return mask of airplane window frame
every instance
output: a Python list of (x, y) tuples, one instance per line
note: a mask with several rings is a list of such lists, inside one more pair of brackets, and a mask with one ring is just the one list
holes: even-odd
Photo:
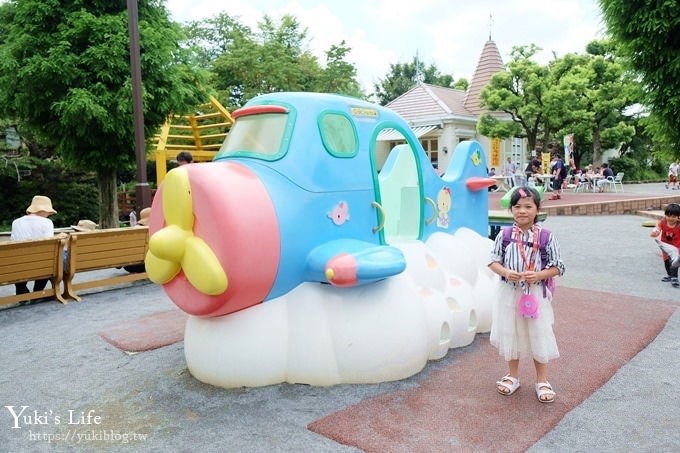
[(283, 157), (286, 153), (295, 116), (292, 111), (284, 113), (266, 113), (256, 114), (240, 117), (232, 127), (215, 158), (217, 160), (226, 157), (251, 157), (269, 161), (274, 161)]
[[(327, 110), (321, 112), (318, 117), (317, 123), (321, 139), (325, 149), (330, 154), (339, 158), (351, 158), (357, 155), (359, 148), (359, 143), (358, 134), (353, 120), (347, 113), (337, 110)], [(334, 121), (330, 124), (328, 120)], [(351, 138), (348, 143), (347, 138)]]

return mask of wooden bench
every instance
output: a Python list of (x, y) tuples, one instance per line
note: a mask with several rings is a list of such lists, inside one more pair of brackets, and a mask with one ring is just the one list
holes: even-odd
[(52, 287), (40, 291), (8, 296), (0, 296), (0, 305), (4, 305), (41, 298), (54, 297), (65, 305), (66, 301), (62, 296), (60, 285), (63, 274), (63, 256), (66, 239), (57, 237), (43, 239), (16, 241), (0, 241), (0, 285), (6, 285), (40, 279), (48, 279)]
[[(79, 290), (112, 285), (147, 279), (147, 272), (131, 273), (126, 273), (122, 267), (143, 264), (148, 247), (148, 227), (144, 226), (137, 227), (106, 229), (87, 232), (77, 232), (70, 235), (68, 246), (68, 263), (64, 279), (64, 296), (81, 302), (81, 298), (76, 294)], [(104, 269), (113, 269), (121, 268), (121, 275), (110, 276), (83, 281), (74, 282), (75, 275), (81, 276), (86, 272)]]

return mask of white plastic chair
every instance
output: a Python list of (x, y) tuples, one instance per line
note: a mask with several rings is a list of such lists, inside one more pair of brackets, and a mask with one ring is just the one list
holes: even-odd
[(581, 174), (576, 178), (575, 179), (575, 184), (573, 190), (575, 192), (584, 192), (587, 190), (588, 186), (588, 182), (585, 176), (585, 175)]
[(616, 192), (616, 188), (614, 184), (614, 177), (610, 176), (605, 177), (607, 178), (601, 179), (597, 182), (597, 184), (598, 188), (605, 192), (609, 192), (613, 191)]
[(618, 172), (620, 173), (617, 173), (613, 181), (613, 187), (615, 192), (617, 192), (617, 184), (620, 188), (622, 193), (624, 192), (624, 188), (622, 182), (622, 181), (624, 174), (623, 172)]
[(622, 183), (622, 180), (624, 173), (618, 172), (614, 178), (610, 176), (603, 180), (601, 186), (607, 190), (610, 191), (618, 192), (617, 185), (621, 187), (621, 191), (624, 191)]
[[(618, 177), (618, 173), (616, 177), (609, 176), (605, 179), (601, 180), (598, 182), (598, 186), (602, 188), (605, 191), (614, 192), (618, 192), (617, 187), (617, 182), (616, 178)], [(620, 185), (620, 180), (619, 183)]]

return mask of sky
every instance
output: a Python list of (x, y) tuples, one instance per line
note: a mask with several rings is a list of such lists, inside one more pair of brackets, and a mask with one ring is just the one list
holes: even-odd
[(265, 14), (278, 21), (285, 13), (295, 16), (302, 27), (308, 30), (307, 48), (317, 56), (321, 64), (325, 63), (325, 51), (344, 40), (352, 51), (345, 60), (356, 65), (358, 79), (367, 94), (374, 91), (373, 85), (389, 73), (390, 64), (411, 62), (416, 53), (426, 66), (433, 64), (444, 74), (452, 74), (455, 80), (463, 77), (471, 80), (484, 45), (490, 36), (497, 46), (504, 62), (509, 62), (512, 47), (533, 44), (543, 49), (535, 58), (538, 63), (547, 64), (555, 54), (559, 57), (571, 52), (583, 53), (588, 42), (603, 36), (604, 27), (597, 0), (419, 0), (415, 1), (395, 0), (166, 0), (166, 6), (175, 21), (184, 22), (212, 17), (223, 11), (256, 31), (258, 22)]

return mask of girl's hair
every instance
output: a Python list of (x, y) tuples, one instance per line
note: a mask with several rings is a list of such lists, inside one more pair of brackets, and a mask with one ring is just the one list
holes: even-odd
[(669, 215), (680, 216), (680, 205), (676, 203), (671, 203), (669, 204), (668, 204), (664, 212), (664, 213), (667, 217)]
[[(531, 198), (534, 202), (538, 211), (540, 208), (541, 196), (537, 190), (533, 188), (527, 187), (518, 187), (512, 194), (510, 198), (510, 204), (511, 208), (515, 206), (521, 198)], [(534, 223), (538, 223), (538, 214), (534, 219)]]
[(533, 198), (534, 202), (539, 209), (540, 206), (541, 197), (539, 193), (536, 189), (528, 187), (518, 187), (512, 194), (510, 200), (510, 205), (511, 207), (517, 204), (521, 198)]

